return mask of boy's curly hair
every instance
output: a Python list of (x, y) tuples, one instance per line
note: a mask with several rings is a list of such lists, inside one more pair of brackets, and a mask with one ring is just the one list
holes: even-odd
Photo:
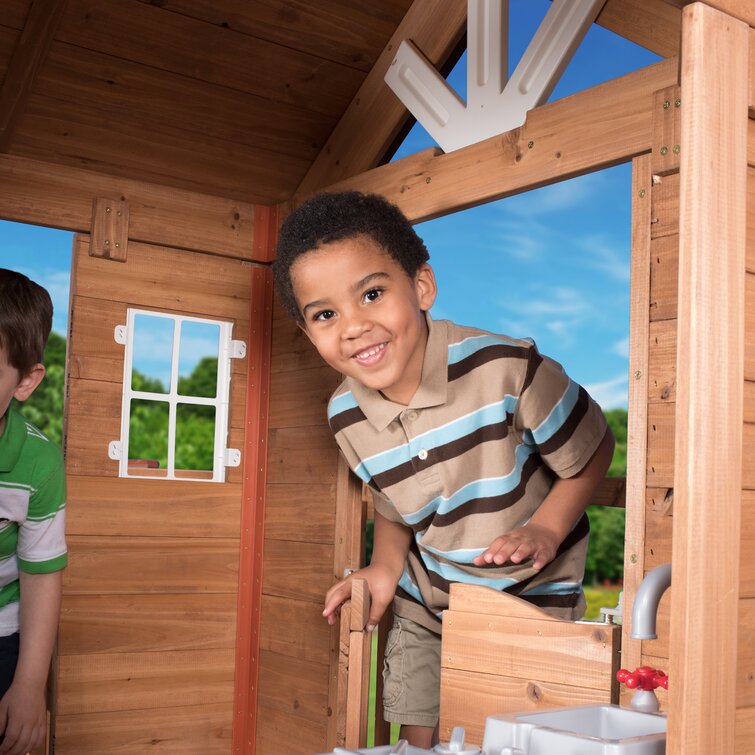
[(34, 365), (42, 362), (45, 348), (52, 324), (53, 306), (48, 292), (42, 287), (23, 274), (0, 267), (0, 348), (5, 350), (8, 363), (23, 376), (27, 375)]
[(386, 250), (412, 278), (429, 257), (424, 243), (400, 209), (380, 195), (349, 191), (337, 193), (324, 193), (316, 195), (298, 207), (284, 222), (280, 231), (273, 268), (276, 285), (283, 304), (291, 316), (299, 323), (304, 323), (296, 302), (290, 275), (292, 265), (299, 257), (328, 243), (359, 236), (368, 236)]

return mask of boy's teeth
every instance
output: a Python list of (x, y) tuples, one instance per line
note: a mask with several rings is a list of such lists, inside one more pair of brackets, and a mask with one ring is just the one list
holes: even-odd
[(373, 347), (363, 352), (356, 354), (356, 358), (361, 359), (369, 357), (374, 355), (383, 350), (385, 346), (383, 344)]

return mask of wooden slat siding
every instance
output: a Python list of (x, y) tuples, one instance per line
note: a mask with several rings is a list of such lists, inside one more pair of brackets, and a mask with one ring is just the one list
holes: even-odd
[(681, 9), (663, 0), (608, 0), (596, 19), (596, 23), (625, 38), (666, 58), (676, 56), (679, 51), (681, 24)]
[(750, 755), (752, 747), (752, 743), (755, 738), (755, 707), (749, 707), (745, 708), (738, 708), (736, 712), (735, 729), (735, 755)]
[(431, 149), (375, 169), (327, 187), (329, 191), (352, 189), (383, 194), (397, 204), (412, 222), (420, 222), (455, 210), (473, 206), (622, 162), (650, 150), (652, 145), (652, 104), (654, 91), (676, 83), (678, 60), (670, 59), (530, 111), (523, 127), (445, 155)]
[(680, 125), (680, 110), (681, 106), (680, 89), (678, 84), (655, 92), (653, 108), (653, 140), (651, 166), (652, 173), (659, 176), (678, 171), (679, 167)]
[(679, 172), (664, 176), (655, 184), (652, 193), (651, 228), (651, 236), (654, 240), (666, 236), (674, 236), (679, 233), (679, 201), (680, 181)]
[(268, 486), (266, 508), (265, 536), (271, 540), (294, 541), (307, 541), (315, 543), (332, 544), (335, 513), (335, 484), (327, 484), (313, 483), (309, 485), (279, 483)]
[(744, 411), (744, 421), (751, 423), (755, 423), (755, 381), (745, 381), (744, 392), (744, 398), (745, 402)]
[(676, 319), (671, 320), (651, 321), (649, 327), (648, 370), (649, 377), (648, 402), (663, 402), (674, 403), (676, 395)]
[[(737, 702), (745, 704), (737, 683), (737, 621), (739, 572), (742, 459), (744, 300), (748, 26), (697, 2), (684, 8), (682, 58), (682, 129), (680, 223), (675, 504), (670, 677), (674, 680), (666, 750), (672, 755), (734, 750), (734, 721)], [(708, 684), (698, 684), (715, 656), (718, 673), (708, 677)], [(716, 433), (701, 433), (699, 429), (712, 417), (716, 417)], [(707, 610), (699, 611), (699, 596), (707, 595)], [(709, 107), (713, 97), (718, 106)]]
[(739, 633), (738, 650), (736, 660), (736, 707), (743, 708), (755, 706), (755, 599), (746, 598), (738, 600), (739, 617)]
[(742, 481), (742, 486), (744, 489), (755, 490), (755, 424), (749, 422), (744, 424), (742, 435), (742, 450), (743, 454), (742, 459), (743, 466)]
[[(651, 290), (651, 240), (650, 229), (652, 194), (651, 155), (644, 155), (633, 160), (632, 169), (632, 212), (631, 223), (629, 361), (628, 409), (625, 536), (623, 584), (625, 604), (629, 606), (644, 575), (644, 568), (646, 463), (649, 454), (648, 407), (649, 314)], [(625, 663), (633, 668), (640, 666), (641, 643), (630, 640), (628, 630), (622, 633), (622, 652)]]
[(263, 595), (262, 600), (260, 638), (260, 650), (327, 665), (330, 661), (329, 645), (331, 629), (322, 617), (322, 605), (303, 600), (298, 600), (270, 595)]
[(35, 95), (55, 102), (66, 117), (70, 111), (91, 109), (93, 103), (115, 121), (135, 127), (149, 120), (156, 135), (162, 133), (166, 123), (203, 140), (205, 135), (228, 143), (229, 150), (235, 144), (253, 147), (264, 152), (313, 159), (335, 124), (335, 119), (329, 120), (298, 106), (278, 102), (160, 70), (56, 41), (52, 46), (45, 66), (35, 86)]
[[(96, 536), (73, 536), (68, 539), (70, 563), (63, 575), (64, 595), (88, 595), (160, 593), (236, 593), (238, 588), (238, 538), (195, 538), (113, 537), (100, 535)], [(201, 558), (201, 570), (197, 569), (197, 560)]]
[(674, 487), (675, 416), (676, 410), (676, 403), (652, 403), (648, 405), (647, 424), (648, 439), (647, 444), (647, 468), (646, 475), (647, 485), (651, 487)]
[(659, 237), (651, 241), (650, 264), (650, 320), (654, 321), (672, 319), (676, 319), (677, 309), (678, 267), (678, 234)]
[[(745, 264), (747, 272), (755, 273), (755, 165), (749, 163), (747, 173), (747, 232), (746, 230), (747, 244)], [(748, 136), (748, 145), (755, 151), (755, 120), (751, 119), (748, 122), (749, 127)], [(751, 49), (755, 49), (755, 41), (754, 39)]]
[[(530, 712), (538, 712), (548, 708), (605, 703), (609, 700), (605, 692), (563, 684), (535, 681), (529, 679), (474, 673), (453, 669), (444, 669), (443, 684), (443, 704), (445, 709), (452, 712), (448, 715), (451, 722), (457, 721), (465, 726), (465, 739), (469, 742), (481, 742), (483, 738), (485, 718), (483, 712), (501, 710)], [(447, 724), (440, 733), (441, 740), (449, 741), (452, 731), (452, 724)], [(533, 668), (533, 676), (537, 673)]]
[(304, 433), (301, 428), (287, 428), (281, 429), (271, 428), (269, 436), (268, 484), (286, 483), (308, 485), (311, 481), (323, 484), (335, 484), (336, 468), (338, 455), (331, 432), (327, 426), (312, 426)]
[(92, 171), (41, 162), (17, 156), (0, 155), (0, 216), (9, 220), (86, 232), (90, 230), (92, 199), (96, 196), (121, 196), (129, 200), (130, 207), (129, 240), (160, 244), (242, 259), (252, 259), (253, 209), (251, 204), (173, 188), (120, 178)]
[(289, 2), (284, 13), (270, 2), (249, 3), (244, 0), (225, 0), (220, 7), (212, 0), (162, 0), (160, 7), (201, 20), (216, 26), (226, 25), (238, 32), (263, 39), (273, 43), (303, 50), (310, 54), (340, 64), (368, 72), (396, 26), (402, 19), (412, 0), (394, 0), (372, 4), (360, 8), (351, 3), (345, 4), (336, 0), (320, 0), (315, 4), (300, 0)]
[(327, 412), (327, 405), (331, 394), (338, 386), (342, 379), (333, 369), (323, 363), (322, 366), (311, 369), (276, 373), (274, 398), (270, 406), (270, 419), (271, 425), (278, 428), (291, 427), (307, 427), (321, 423)]
[(749, 72), (748, 76), (749, 90), (748, 96), (749, 114), (751, 118), (755, 117), (755, 29), (750, 28), (749, 37)]
[(384, 77), (403, 39), (411, 39), (422, 51), (432, 64), (440, 67), (449, 57), (461, 38), (466, 26), (467, 3), (463, 0), (414, 0), (411, 6), (354, 97), (330, 137), (300, 184), (295, 194), (297, 201), (329, 185), (371, 169), (381, 161), (409, 116), (403, 104), (385, 84)]
[[(755, 273), (748, 273), (745, 276), (745, 299), (746, 303), (745, 320), (745, 346), (744, 371), (746, 380), (755, 381)], [(755, 236), (751, 243), (755, 244)]]
[[(325, 544), (302, 542), (265, 540), (263, 594), (309, 601), (321, 606), (326, 592), (333, 583), (332, 574), (333, 548), (331, 544)], [(291, 557), (296, 553), (296, 558)]]
[(45, 60), (49, 48), (65, 9), (66, 0), (50, 0), (46, 2), (32, 2), (20, 37), (0, 89), (0, 152), (7, 152), (13, 142), (17, 125), (24, 113), (29, 96), (35, 84), (35, 80)]
[[(57, 719), (55, 743), (60, 752), (74, 752), (78, 755), (101, 755), (104, 751), (122, 752), (131, 755), (144, 755), (157, 752), (174, 752), (201, 755), (225, 754), (229, 751), (232, 725), (230, 708), (226, 703), (222, 703), (147, 710), (143, 709), (117, 712), (93, 713), (74, 716), (62, 716)], [(134, 728), (134, 719), (139, 721), (138, 727)]]
[(15, 134), (13, 154), (67, 166), (87, 168), (93, 166), (113, 176), (134, 177), (157, 184), (169, 184), (191, 192), (204, 192), (220, 197), (232, 197), (244, 202), (280, 202), (288, 197), (292, 182), (306, 171), (307, 158), (270, 152), (204, 135), (199, 149), (196, 135), (166, 123), (154, 130), (146, 131), (143, 125), (115, 120), (99, 110), (72, 108), (62, 112), (58, 101), (33, 94), (29, 100), (22, 127)]
[(755, 598), (755, 565), (751, 556), (755, 551), (755, 491), (745, 490), (742, 495), (742, 541), (740, 557), (740, 598)]
[(185, 650), (229, 649), (235, 647), (236, 594), (206, 594), (200, 595), (180, 595), (170, 594), (148, 595), (66, 595), (63, 601), (61, 629), (59, 637), (59, 653), (68, 656), (91, 653), (120, 653), (137, 652), (148, 646), (154, 652)]
[(100, 712), (138, 710), (144, 708), (166, 708), (190, 705), (202, 706), (211, 703), (225, 703), (231, 709), (234, 651), (230, 649), (192, 650), (163, 653), (150, 652), (61, 656), (58, 704), (58, 716)]
[(16, 31), (0, 24), (0, 81), (1, 83), (8, 68), (18, 41), (20, 34)]
[(4, 0), (3, 7), (3, 11), (2, 24), (18, 31), (22, 30), (28, 14), (29, 9), (31, 4), (31, 0)]
[(325, 738), (325, 719), (313, 721), (294, 714), (290, 714), (261, 704), (259, 712), (260, 718), (265, 721), (265, 727), (260, 729), (256, 743), (256, 754), (263, 755), (312, 755), (312, 742), (322, 742)]

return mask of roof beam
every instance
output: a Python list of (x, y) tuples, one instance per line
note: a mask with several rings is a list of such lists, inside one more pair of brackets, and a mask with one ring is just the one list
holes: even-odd
[(384, 82), (385, 73), (391, 64), (401, 41), (411, 39), (435, 67), (442, 65), (453, 52), (466, 29), (467, 0), (415, 0), (411, 7), (372, 69), (295, 193), (295, 198), (303, 198), (326, 186), (375, 167), (383, 158), (408, 116), (408, 112), (400, 101)]
[(597, 24), (665, 58), (679, 55), (681, 29), (681, 8), (664, 0), (607, 0), (606, 4), (596, 20)]
[(66, 0), (33, 0), (25, 23), (5, 77), (0, 95), (0, 152), (8, 152), (18, 123), (25, 109), (36, 76), (47, 55), (48, 50), (65, 8)]

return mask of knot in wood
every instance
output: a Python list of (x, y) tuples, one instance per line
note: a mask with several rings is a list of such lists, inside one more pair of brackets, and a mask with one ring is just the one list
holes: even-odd
[(527, 686), (527, 696), (531, 701), (536, 702), (540, 702), (543, 696), (540, 687), (536, 684), (530, 681)]

